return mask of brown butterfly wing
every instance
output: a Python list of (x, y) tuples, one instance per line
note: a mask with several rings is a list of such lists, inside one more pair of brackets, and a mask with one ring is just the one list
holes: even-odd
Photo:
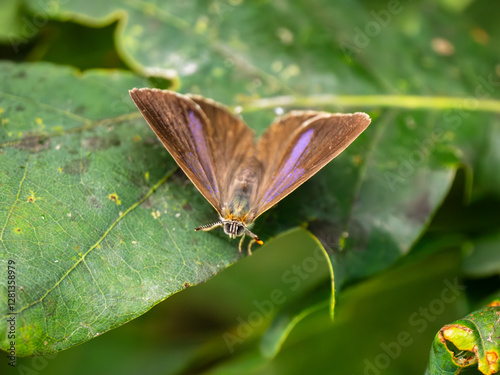
[(213, 153), (213, 159), (217, 168), (218, 178), (220, 189), (220, 196), (222, 208), (229, 206), (233, 200), (238, 179), (240, 179), (244, 176), (252, 175), (251, 182), (253, 186), (248, 186), (248, 192), (253, 191), (257, 192), (257, 183), (260, 178), (260, 166), (256, 156), (256, 149), (254, 141), (254, 132), (238, 117), (233, 114), (225, 107), (212, 100), (200, 96), (190, 95), (189, 97), (200, 106), (212, 125), (212, 130), (211, 137), (215, 146)]
[(222, 210), (223, 203), (227, 196), (227, 186), (238, 163), (243, 164), (247, 154), (255, 154), (255, 147), (253, 143), (253, 132), (237, 117), (233, 115), (224, 107), (211, 100), (196, 96), (186, 96), (168, 90), (148, 89), (132, 89), (130, 94), (134, 102), (153, 130), (177, 163), (197, 188), (220, 214)]
[(264, 175), (256, 199), (252, 204), (252, 209), (249, 215), (249, 221), (253, 220), (293, 191), (317, 172), (339, 154), (363, 132), (370, 123), (370, 118), (366, 113), (343, 114), (336, 114), (303, 112), (305, 121), (300, 124), (300, 113), (287, 117), (280, 121), (275, 121), (259, 141), (257, 147), (261, 159), (264, 166)]
[(220, 193), (213, 153), (214, 146), (210, 136), (213, 131), (211, 123), (198, 105), (186, 96), (171, 91), (154, 89), (132, 89), (130, 94), (134, 102), (152, 129), (177, 163), (197, 188), (213, 206), (216, 210), (220, 211)]

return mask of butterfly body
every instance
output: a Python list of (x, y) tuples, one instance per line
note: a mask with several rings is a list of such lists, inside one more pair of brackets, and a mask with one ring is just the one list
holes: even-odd
[(255, 143), (253, 131), (242, 120), (214, 101), (198, 96), (186, 96), (171, 91), (154, 89), (132, 89), (130, 95), (150, 126), (177, 163), (205, 198), (209, 201), (219, 214), (219, 221), (194, 229), (208, 231), (221, 226), (230, 238), (249, 235), (259, 244), (264, 243), (248, 228), (257, 217), (293, 191), (341, 152), (370, 124), (370, 117), (364, 113), (338, 114), (310, 111), (293, 111), (273, 122), (261, 138)]

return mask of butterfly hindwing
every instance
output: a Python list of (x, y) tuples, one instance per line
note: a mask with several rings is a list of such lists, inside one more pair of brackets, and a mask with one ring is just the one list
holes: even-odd
[(212, 100), (204, 98), (200, 96), (189, 95), (190, 98), (199, 105), (204, 113), (212, 124), (210, 136), (215, 146), (213, 153), (213, 158), (217, 168), (217, 179), (219, 182), (221, 205), (223, 209), (231, 206), (241, 185), (241, 180), (247, 180), (249, 186), (247, 192), (251, 196), (253, 191), (257, 192), (257, 184), (261, 176), (261, 168), (256, 157), (256, 149), (254, 141), (254, 132), (238, 117), (233, 114), (225, 107)]

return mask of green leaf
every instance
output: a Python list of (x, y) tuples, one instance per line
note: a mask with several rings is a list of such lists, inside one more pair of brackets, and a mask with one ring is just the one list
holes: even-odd
[(303, 374), (307, 373), (316, 374), (399, 374), (403, 373), (420, 374), (424, 372), (430, 344), (436, 331), (442, 326), (442, 322), (464, 314), (466, 301), (465, 286), (458, 276), (460, 272), (459, 249), (452, 249), (409, 263), (399, 264), (387, 271), (350, 287), (338, 295), (335, 319), (332, 324), (325, 308), (307, 316), (294, 328), (276, 356), (271, 359), (258, 350), (236, 353), (207, 372), (211, 374)]
[(326, 311), (330, 307), (327, 301), (331, 295), (331, 290), (320, 289), (322, 290), (311, 291), (308, 295), (303, 298), (298, 298), (294, 300), (292, 304), (280, 310), (278, 315), (274, 317), (271, 326), (267, 329), (263, 336), (259, 348), (263, 357), (272, 358), (278, 354), (292, 330), (304, 319), (310, 315), (315, 313), (320, 310)]
[(442, 328), (435, 337), (432, 348), (429, 363), (428, 374), (462, 374), (465, 370), (478, 369), (481, 374), (497, 374), (500, 370), (500, 308), (497, 302), (495, 305), (475, 312)]
[(4, 1), (0, 2), (0, 42), (4, 43), (6, 42), (11, 44), (14, 49), (18, 41), (34, 35), (37, 30), (33, 30), (33, 32), (26, 35), (29, 29), (26, 27), (26, 18), (23, 23), (20, 14), (21, 0), (14, 0), (10, 1)]
[[(16, 299), (12, 310), (7, 310), (7, 299), (1, 299), (0, 308), (4, 322), (7, 312), (17, 312), (17, 356), (56, 352), (89, 340), (140, 315), (168, 296), (191, 285), (200, 283), (238, 259), (237, 245), (220, 236), (194, 233), (192, 228), (215, 219), (215, 212), (184, 176), (144, 122), (128, 96), (128, 88), (145, 85), (145, 81), (128, 73), (90, 71), (82, 74), (72, 69), (44, 64), (15, 64), (3, 62), (0, 69), (2, 77), (0, 143), (0, 165), (9, 167), (0, 169), (0, 242), (2, 275), (6, 272), (8, 259), (15, 262)], [(9, 348), (5, 333), (6, 325), (1, 325), (1, 348)], [(6, 284), (2, 283), (0, 289), (6, 295)]]
[[(335, 278), (330, 258), (321, 244), (315, 238), (316, 248), (311, 253), (318, 258), (320, 251), (324, 255), (330, 275), (331, 285), (314, 290), (308, 290), (305, 294), (300, 297), (296, 297), (293, 301), (285, 305), (273, 318), (271, 325), (266, 331), (261, 339), (260, 350), (263, 356), (268, 358), (272, 358), (276, 356), (290, 333), (303, 319), (319, 310), (328, 309), (332, 320), (334, 318), (335, 300)], [(302, 268), (303, 268), (314, 258), (310, 257), (302, 261)]]
[(475, 242), (474, 246), (467, 252), (463, 259), (463, 265), (464, 271), (468, 276), (475, 277), (485, 277), (500, 274), (500, 235), (490, 236), (492, 237), (483, 238)]

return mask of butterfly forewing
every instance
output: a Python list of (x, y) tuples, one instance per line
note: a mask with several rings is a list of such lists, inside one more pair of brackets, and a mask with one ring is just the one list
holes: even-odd
[[(297, 126), (297, 117), (289, 117), (290, 124), (281, 125), (278, 120), (266, 132), (277, 132), (272, 127), (295, 128), (291, 135), (280, 137), (264, 135), (257, 146), (258, 150), (263, 152), (262, 157), (271, 159), (273, 164), (265, 164), (265, 173), (256, 198), (249, 216), (249, 220), (253, 220), (262, 213), (292, 192), (340, 153), (370, 124), (370, 117), (364, 113), (340, 114), (316, 113), (316, 116), (307, 116), (306, 121)], [(279, 160), (268, 153), (264, 153), (264, 149), (275, 150), (284, 150), (279, 153)], [(266, 163), (266, 159), (262, 159), (262, 163)]]
[(221, 204), (222, 208), (230, 206), (234, 202), (234, 198), (241, 186), (241, 180), (247, 181), (247, 193), (249, 196), (256, 195), (257, 191), (257, 185), (261, 176), (261, 168), (259, 162), (256, 157), (256, 149), (254, 141), (254, 132), (238, 117), (234, 115), (225, 108), (212, 100), (198, 96), (190, 95), (189, 97), (200, 106), (202, 110), (212, 125), (210, 136), (215, 146), (213, 153), (213, 158), (217, 168), (217, 179), (219, 182)]
[(213, 152), (214, 148), (213, 141), (210, 137), (212, 124), (197, 104), (187, 97), (170, 91), (153, 89), (132, 89), (130, 94), (134, 102), (160, 140), (178, 164), (193, 183), (209, 202), (220, 212), (220, 194), (217, 176), (217, 166), (215, 162)]

